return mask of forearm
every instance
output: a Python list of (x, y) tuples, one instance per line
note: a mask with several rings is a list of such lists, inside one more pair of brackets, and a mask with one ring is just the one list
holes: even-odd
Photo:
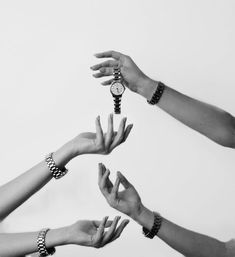
[(163, 218), (162, 225), (157, 236), (161, 239), (166, 243), (177, 251), (188, 257), (226, 257), (226, 252), (225, 243), (219, 241), (215, 239), (183, 228)]
[[(3, 257), (7, 257), (24, 256), (27, 254), (33, 253), (38, 251), (37, 244), (37, 237), (39, 233), (39, 230), (38, 232), (34, 232), (9, 234), (0, 234), (0, 256)], [(50, 230), (49, 231), (46, 236), (46, 242), (45, 242), (47, 249), (53, 247), (67, 244), (67, 227), (63, 227), (65, 228), (54, 229)]]
[[(202, 134), (221, 145), (229, 147), (235, 148), (235, 118), (227, 112), (216, 107), (197, 100), (189, 97), (171, 88), (166, 86), (165, 90), (157, 106), (181, 122), (186, 125)], [(152, 95), (156, 88), (156, 82), (150, 79), (143, 80), (143, 86), (139, 93), (147, 99), (150, 99)]]
[[(40, 189), (53, 178), (44, 160), (32, 168), (8, 183), (0, 187), (0, 220), (4, 219), (7, 216), (19, 206)], [(59, 167), (63, 167), (71, 158), (68, 145), (64, 145), (64, 146), (54, 153), (53, 157), (56, 163)]]
[[(223, 257), (227, 256), (226, 250), (225, 243), (219, 241), (213, 238), (193, 232), (189, 230), (183, 228), (171, 222), (164, 218), (162, 220), (162, 224), (157, 236), (166, 243), (174, 249), (184, 255), (188, 257)], [(149, 230), (151, 230), (153, 223), (154, 217), (152, 212), (145, 207), (138, 217), (135, 218), (136, 222), (145, 227)]]

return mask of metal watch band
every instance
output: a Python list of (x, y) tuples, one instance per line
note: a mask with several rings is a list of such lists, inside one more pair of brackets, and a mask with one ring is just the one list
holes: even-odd
[(58, 168), (55, 163), (53, 159), (53, 153), (49, 153), (45, 158), (45, 161), (48, 167), (51, 172), (52, 176), (56, 179), (58, 179), (62, 177), (67, 174), (68, 170), (65, 167), (61, 169)]
[(56, 251), (54, 247), (50, 248), (47, 249), (45, 243), (45, 239), (47, 232), (51, 229), (47, 228), (46, 229), (42, 229), (39, 233), (37, 239), (37, 245), (38, 251), (40, 255), (40, 257), (44, 257), (49, 255), (53, 255), (55, 252)]
[(114, 81), (122, 80), (121, 79), (121, 72), (120, 68), (115, 68), (113, 69)]
[(143, 227), (143, 233), (145, 236), (146, 237), (151, 239), (158, 234), (158, 232), (161, 227), (162, 222), (162, 218), (160, 214), (153, 212), (154, 216), (154, 223), (151, 229), (151, 230), (146, 229), (148, 228)]
[(115, 114), (120, 114), (121, 112), (121, 96), (113, 96), (114, 98), (114, 110)]
[(149, 100), (147, 102), (152, 105), (156, 105), (159, 101), (163, 94), (165, 87), (165, 86), (162, 82), (158, 82), (158, 85), (154, 93), (153, 94), (152, 98)]

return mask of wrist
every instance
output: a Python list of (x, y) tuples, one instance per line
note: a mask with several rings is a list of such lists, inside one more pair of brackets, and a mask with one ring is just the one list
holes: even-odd
[(142, 205), (138, 214), (133, 217), (133, 218), (137, 223), (143, 227), (147, 228), (147, 229), (151, 230), (152, 227), (154, 223), (154, 216), (153, 212), (144, 206)]
[(46, 237), (46, 244), (47, 248), (55, 247), (58, 246), (65, 245), (69, 244), (69, 231), (68, 227), (61, 227), (63, 228), (53, 229), (49, 230)]
[(63, 168), (73, 157), (74, 159), (74, 157), (71, 144), (72, 143), (68, 142), (56, 151), (53, 154), (53, 158), (56, 164), (59, 168)]
[(157, 87), (157, 81), (155, 81), (146, 76), (146, 77), (141, 80), (139, 85), (137, 93), (143, 96), (145, 99), (150, 100)]

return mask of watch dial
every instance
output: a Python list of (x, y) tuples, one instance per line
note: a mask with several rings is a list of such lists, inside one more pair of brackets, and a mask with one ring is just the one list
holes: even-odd
[(124, 91), (124, 87), (120, 82), (116, 82), (112, 84), (110, 89), (111, 91), (114, 95), (122, 95)]

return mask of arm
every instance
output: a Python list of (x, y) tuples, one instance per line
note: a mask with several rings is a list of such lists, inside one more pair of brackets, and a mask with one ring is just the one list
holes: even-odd
[[(166, 88), (160, 101), (159, 102), (158, 106), (163, 110), (184, 124), (204, 135), (219, 144), (228, 147), (235, 148), (235, 118), (227, 112), (216, 107), (202, 102), (182, 94), (171, 88), (166, 86)], [(148, 100), (150, 100), (157, 87), (158, 82), (151, 79), (141, 71), (130, 57), (114, 51), (107, 52), (96, 54), (96, 58), (114, 58), (114, 60), (106, 61), (91, 67), (93, 71), (100, 71), (93, 76), (96, 78), (113, 75), (112, 74), (113, 67), (118, 65), (121, 69), (121, 72), (125, 83), (130, 90), (139, 94)], [(103, 85), (107, 85), (111, 84), (112, 80), (109, 80), (102, 83)]]
[[(109, 221), (107, 216), (101, 221), (90, 221), (86, 220), (78, 221), (73, 225), (61, 228), (49, 230), (46, 236), (45, 244), (47, 249), (53, 247), (71, 244), (99, 248), (115, 240), (119, 237), (129, 221), (124, 219), (119, 226), (117, 226), (120, 219), (120, 217), (115, 217), (114, 221)], [(0, 234), (0, 257), (7, 257), (24, 256), (38, 251), (37, 246), (37, 238), (39, 231), (38, 232), (34, 232), (11, 234)], [(109, 228), (106, 232), (105, 228)]]
[[(118, 171), (116, 180), (114, 184), (110, 181), (109, 176), (110, 172), (106, 169), (104, 165), (100, 164), (99, 169), (99, 185), (100, 189), (110, 206), (127, 215), (137, 222), (140, 225), (151, 231), (154, 221), (154, 213), (144, 206), (138, 193), (132, 184)], [(190, 231), (175, 224), (164, 218), (163, 217), (161, 226), (157, 236), (175, 250), (188, 257), (233, 257), (227, 254), (225, 243), (219, 241), (213, 238)], [(119, 191), (119, 186), (121, 183), (124, 187), (124, 191)]]
[[(230, 255), (226, 255), (226, 250), (225, 243), (211, 237), (194, 232), (186, 229), (173, 223), (163, 217), (161, 227), (157, 235), (157, 236), (171, 247), (182, 254), (188, 257), (225, 257)], [(135, 221), (142, 226), (148, 228), (146, 229), (151, 230), (153, 223), (153, 212), (143, 206), (141, 210), (140, 214), (135, 216)]]
[[(108, 121), (108, 130), (106, 134), (103, 133), (99, 117), (96, 120), (96, 133), (87, 132), (79, 135), (60, 148), (53, 154), (53, 158), (58, 167), (63, 167), (73, 158), (82, 154), (108, 154), (115, 148), (126, 140), (131, 130), (132, 126), (131, 124), (126, 127), (126, 119), (122, 119), (117, 132), (113, 131), (113, 118), (111, 114)], [(51, 180), (52, 176), (44, 160), (38, 164), (29, 170), (13, 180), (0, 187), (0, 220), (2, 220), (46, 184)]]

